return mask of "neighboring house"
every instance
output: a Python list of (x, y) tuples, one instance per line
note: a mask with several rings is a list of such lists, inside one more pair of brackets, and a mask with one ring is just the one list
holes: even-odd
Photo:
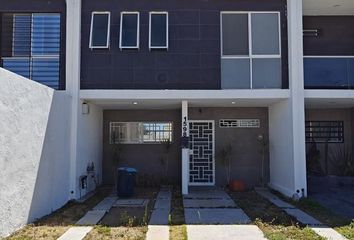
[[(5, 174), (0, 175), (0, 192), (7, 192), (0, 199), (0, 236), (8, 234), (15, 229), (64, 205), (68, 199), (80, 199), (100, 184), (114, 184), (113, 147), (118, 142), (122, 150), (120, 166), (135, 167), (143, 178), (152, 178), (182, 185), (182, 193), (187, 194), (189, 186), (225, 186), (227, 182), (224, 165), (218, 153), (231, 144), (231, 179), (243, 180), (248, 187), (262, 186), (264, 182), (287, 196), (307, 196), (306, 163), (306, 152), (316, 142), (320, 155), (320, 168), (328, 174), (328, 148), (354, 145), (353, 137), (354, 63), (354, 29), (354, 2), (336, 6), (332, 1), (310, 0), (231, 0), (153, 1), (82, 0), (12, 0), (0, 5), (0, 51), (1, 67), (33, 81), (29, 81), (6, 71), (0, 71), (0, 83), (4, 82), (0, 97), (0, 127), (8, 129), (6, 138), (0, 138), (1, 145), (6, 145), (6, 151), (0, 151), (0, 157), (4, 157)], [(31, 203), (18, 206), (18, 213), (11, 212), (14, 205), (8, 201), (23, 193)], [(38, 137), (35, 142), (28, 128), (31, 121), (39, 123), (34, 129)], [(15, 146), (15, 136), (24, 137), (27, 148)], [(32, 109), (37, 103), (41, 105), (40, 114), (34, 114)], [(56, 90), (54, 91), (34, 83), (33, 80)], [(10, 173), (19, 174), (8, 183)], [(12, 91), (23, 86), (26, 91)], [(34, 149), (30, 155), (26, 149)], [(8, 191), (10, 184), (14, 191)]]

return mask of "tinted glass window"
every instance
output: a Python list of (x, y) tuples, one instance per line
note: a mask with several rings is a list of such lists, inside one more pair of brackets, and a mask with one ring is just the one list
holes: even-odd
[(222, 51), (223, 55), (249, 55), (248, 21), (248, 14), (222, 14), (222, 45), (223, 47)]
[(26, 56), (30, 55), (31, 45), (31, 15), (14, 14), (13, 19), (13, 56)]
[(124, 13), (123, 15), (122, 13), (121, 32), (121, 47), (138, 47), (138, 14), (132, 13)]
[(257, 13), (251, 15), (252, 19), (252, 50), (253, 54), (260, 55), (260, 54), (265, 55), (272, 55), (280, 53), (279, 40), (279, 19), (277, 13)]
[(91, 42), (90, 46), (93, 47), (108, 47), (109, 36), (109, 14), (107, 13), (94, 13), (93, 16), (91, 30)]
[(151, 27), (150, 25), (151, 30), (150, 37), (151, 37), (150, 41), (151, 47), (167, 47), (167, 14), (159, 14), (153, 13), (155, 14), (151, 14), (151, 23), (150, 21)]
[(60, 49), (60, 14), (33, 14), (32, 25), (32, 55), (59, 55)]

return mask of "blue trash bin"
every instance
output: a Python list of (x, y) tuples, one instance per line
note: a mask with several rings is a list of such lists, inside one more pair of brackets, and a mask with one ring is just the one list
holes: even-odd
[(137, 170), (133, 168), (125, 167), (120, 167), (122, 168), (118, 168), (117, 191), (117, 193), (119, 197), (132, 197), (134, 194), (135, 180), (137, 172)]

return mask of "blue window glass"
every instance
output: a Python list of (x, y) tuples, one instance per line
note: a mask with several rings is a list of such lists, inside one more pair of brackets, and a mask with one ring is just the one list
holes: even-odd
[(13, 17), (13, 45), (12, 49), (13, 49), (12, 55), (15, 56), (28, 56), (30, 55), (31, 47), (31, 15), (29, 14), (15, 14)]
[(32, 25), (32, 55), (59, 55), (60, 49), (60, 14), (33, 14)]
[(25, 77), (46, 85), (55, 89), (59, 89), (60, 67), (60, 14), (48, 13), (34, 13), (32, 14), (17, 14), (9, 15), (13, 18), (6, 18), (8, 22), (4, 23), (6, 25), (12, 26), (11, 36), (8, 37), (13, 46), (11, 46), (12, 52), (7, 56), (2, 58), (3, 67), (8, 70)]

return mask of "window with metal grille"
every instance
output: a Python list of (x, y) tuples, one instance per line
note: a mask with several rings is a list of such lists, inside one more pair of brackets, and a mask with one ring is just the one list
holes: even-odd
[(222, 128), (260, 128), (260, 120), (258, 119), (221, 119), (219, 122), (219, 127)]
[(61, 19), (59, 13), (35, 13), (13, 14), (7, 13), (2, 15), (1, 20), (1, 66), (6, 69), (20, 75), (46, 85), (55, 89), (59, 89), (60, 69), (60, 44), (61, 32), (60, 25)]
[(110, 143), (134, 144), (151, 143), (162, 143), (167, 141), (172, 142), (172, 126), (173, 126), (172, 122), (110, 122)]
[(329, 142), (330, 143), (343, 143), (344, 141), (344, 125), (343, 121), (306, 121), (306, 142), (310, 143), (314, 142), (321, 143)]

